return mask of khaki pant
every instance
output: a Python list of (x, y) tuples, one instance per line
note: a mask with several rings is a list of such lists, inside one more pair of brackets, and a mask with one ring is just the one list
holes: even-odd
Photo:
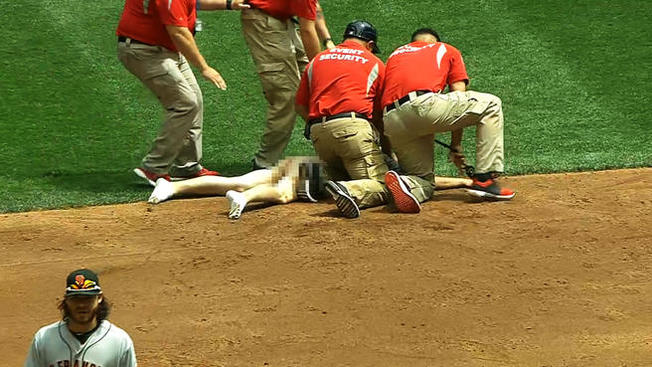
[[(297, 61), (297, 43), (300, 44), (294, 24), (290, 20), (281, 21), (257, 9), (246, 9), (241, 12), (242, 31), (256, 67), (268, 105), (266, 119), (266, 124), (259, 148), (254, 158), (257, 165), (270, 168), (280, 159), (290, 139), (296, 120), (296, 113), (294, 107), (294, 100), (300, 77), (300, 70)], [(304, 50), (301, 44), (300, 50)]]
[(384, 115), (385, 134), (389, 138), (400, 165), (409, 177), (406, 181), (419, 201), (428, 200), (434, 191), (433, 183), (434, 173), (433, 145), (435, 133), (455, 130), (474, 125), (476, 126), (476, 173), (504, 172), (503, 123), (502, 101), (497, 97), (490, 94), (469, 91), (467, 92), (453, 92), (446, 94), (429, 93), (418, 97), (413, 94), (411, 100)]
[(317, 124), (311, 126), (311, 138), (316, 152), (326, 165), (327, 176), (332, 180), (338, 181), (345, 186), (360, 208), (372, 207), (386, 203), (389, 196), (389, 193), (384, 184), (384, 176), (388, 169), (378, 144), (378, 134), (369, 122), (363, 119), (343, 118)]
[(169, 173), (174, 176), (189, 176), (201, 169), (199, 162), (202, 156), (203, 100), (202, 94), (192, 70), (183, 55), (159, 46), (152, 46), (136, 43), (128, 42), (118, 42), (118, 57), (127, 70), (140, 79), (142, 83), (156, 95), (165, 111), (165, 118), (151, 149), (142, 161), (142, 167), (157, 174)]

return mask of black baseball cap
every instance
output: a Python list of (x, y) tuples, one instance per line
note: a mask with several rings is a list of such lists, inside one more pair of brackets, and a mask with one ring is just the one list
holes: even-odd
[(79, 269), (72, 272), (67, 276), (65, 297), (97, 295), (102, 294), (102, 291), (99, 283), (99, 279), (96, 273), (88, 269)]
[(362, 20), (355, 20), (347, 25), (344, 34), (343, 38), (345, 39), (351, 37), (359, 38), (365, 41), (372, 41), (372, 53), (376, 54), (381, 52), (377, 44), (377, 31), (374, 26), (370, 23), (366, 21)]

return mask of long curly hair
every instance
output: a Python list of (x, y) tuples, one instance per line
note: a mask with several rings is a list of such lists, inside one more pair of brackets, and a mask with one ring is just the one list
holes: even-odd
[[(104, 320), (108, 318), (111, 308), (111, 304), (106, 297), (103, 297), (101, 304), (100, 302), (96, 311), (97, 322), (99, 323)], [(59, 304), (58, 308), (60, 311), (63, 319), (67, 319), (70, 313), (68, 307), (65, 302), (65, 296)]]

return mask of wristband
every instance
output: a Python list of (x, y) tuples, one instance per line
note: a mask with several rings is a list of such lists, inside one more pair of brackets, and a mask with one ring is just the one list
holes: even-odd
[(226, 0), (226, 9), (228, 10), (232, 10), (232, 0)]
[(327, 38), (323, 40), (323, 43), (324, 47), (327, 47), (327, 43), (330, 41), (332, 41), (332, 39), (331, 38)]

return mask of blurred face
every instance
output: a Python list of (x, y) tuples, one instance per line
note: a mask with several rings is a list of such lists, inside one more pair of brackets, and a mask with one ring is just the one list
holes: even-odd
[(69, 317), (72, 322), (79, 324), (85, 324), (92, 323), (95, 319), (99, 305), (102, 301), (102, 295), (95, 295), (91, 296), (76, 296), (68, 297), (64, 300), (69, 311)]

